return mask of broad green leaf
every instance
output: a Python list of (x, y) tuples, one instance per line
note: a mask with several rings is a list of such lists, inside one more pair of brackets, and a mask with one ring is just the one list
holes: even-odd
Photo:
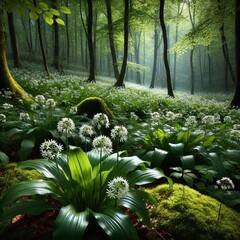
[(60, 25), (65, 25), (64, 21), (62, 19), (58, 18), (56, 18), (55, 21)]
[(179, 157), (183, 155), (184, 151), (184, 144), (182, 143), (172, 144), (174, 143), (169, 143), (171, 153), (174, 155)]
[(3, 218), (10, 219), (20, 214), (27, 213), (31, 215), (38, 215), (45, 211), (52, 210), (56, 209), (56, 207), (49, 203), (45, 200), (31, 199), (26, 199), (28, 200), (23, 200), (14, 204), (9, 207), (4, 208), (2, 213), (0, 213), (0, 218)]
[(101, 212), (97, 213), (93, 212), (93, 214), (96, 219), (98, 223), (103, 229), (111, 238), (113, 240), (127, 239), (136, 240), (138, 239), (136, 231), (134, 226), (130, 218), (126, 215), (116, 208), (108, 208), (110, 207), (101, 209)]
[(186, 155), (188, 156), (183, 156), (179, 159), (181, 159), (182, 167), (184, 169), (188, 169), (193, 170), (195, 165), (194, 155), (193, 157), (193, 155)]
[[(4, 152), (0, 151), (0, 161), (2, 164), (2, 166), (6, 166), (9, 162), (9, 158)], [(1, 163), (0, 165), (1, 167)]]
[(49, 10), (52, 14), (56, 16), (60, 16), (60, 13), (57, 9), (51, 8)]
[(220, 176), (222, 177), (227, 176), (227, 173), (222, 161), (221, 162), (221, 158), (215, 153), (210, 153), (209, 156), (210, 156), (210, 160), (214, 168), (219, 175)]
[(135, 170), (137, 171), (132, 172), (128, 177), (128, 181), (130, 185), (142, 185), (146, 184), (151, 183), (155, 180), (158, 179), (165, 177), (167, 177), (161, 171), (155, 168), (156, 169)]
[(189, 129), (186, 131), (181, 131), (178, 135), (177, 140), (178, 142), (182, 142), (186, 144), (188, 141), (191, 135), (191, 130)]
[(49, 10), (48, 9), (48, 5), (47, 4), (43, 2), (39, 2), (38, 4), (38, 8), (40, 8), (45, 11)]
[(36, 20), (40, 17), (39, 16), (35, 11), (30, 11), (29, 15), (31, 19), (35, 21)]
[(154, 151), (150, 151), (145, 154), (144, 157), (145, 160), (151, 162), (151, 167), (158, 167), (160, 168), (162, 163), (167, 155), (168, 153), (167, 151), (156, 148), (155, 149)]
[(89, 213), (88, 209), (82, 212), (77, 212), (75, 208), (71, 205), (67, 205), (69, 206), (62, 207), (55, 221), (55, 223), (53, 233), (53, 239), (60, 240), (64, 240), (68, 239), (75, 240), (82, 239), (83, 236), (86, 228), (88, 226), (89, 220)]
[(34, 6), (32, 6), (31, 9), (33, 11), (37, 13), (37, 14), (41, 14), (42, 13), (42, 9)]
[(45, 14), (44, 12), (43, 17), (47, 24), (52, 25), (54, 22), (53, 18), (48, 16), (50, 15), (46, 13)]
[(85, 187), (90, 183), (92, 182), (92, 167), (89, 160), (87, 156), (83, 151), (82, 149), (78, 147), (70, 146), (69, 157), (68, 155), (69, 166), (74, 180), (77, 181), (80, 186)]
[(187, 175), (183, 175), (183, 179), (184, 179), (188, 186), (192, 187), (193, 185), (193, 178)]
[(28, 139), (24, 140), (21, 143), (21, 147), (18, 153), (20, 157), (21, 160), (25, 160), (27, 157), (32, 151), (35, 145), (35, 144), (34, 140)]
[(0, 202), (0, 208), (12, 202), (20, 197), (24, 196), (39, 195), (45, 195), (50, 194), (54, 196), (59, 199), (61, 199), (61, 192), (57, 187), (52, 181), (38, 180), (31, 180), (29, 181), (24, 181), (16, 184), (12, 186), (9, 190), (2, 198)]
[(146, 208), (146, 205), (145, 200), (146, 200), (149, 202), (156, 204), (156, 200), (149, 194), (146, 192), (138, 190), (133, 190), (135, 191), (130, 191), (127, 196), (122, 199), (121, 198), (118, 202), (118, 204), (132, 210), (135, 213), (142, 218), (144, 223), (149, 226), (150, 225), (150, 221), (148, 212)]
[(64, 6), (61, 6), (60, 9), (61, 12), (65, 14), (71, 14), (71, 13), (70, 9)]
[(12, 128), (14, 129), (9, 130), (7, 133), (8, 136), (12, 136), (16, 134), (22, 133), (23, 131), (23, 130), (16, 128)]
[(215, 138), (215, 136), (213, 135), (209, 136), (207, 136), (204, 140), (203, 146), (208, 147), (212, 144)]

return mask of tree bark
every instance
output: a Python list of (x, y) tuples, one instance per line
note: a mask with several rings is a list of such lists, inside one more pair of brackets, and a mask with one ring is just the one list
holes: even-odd
[(129, 0), (124, 0), (124, 52), (122, 65), (120, 73), (118, 78), (114, 86), (117, 87), (124, 87), (124, 80), (126, 72), (127, 67), (128, 49), (128, 42), (129, 28), (128, 30), (129, 24)]
[(239, 108), (240, 106), (240, 1), (238, 0), (235, 1), (236, 6), (235, 23), (235, 45), (236, 63), (236, 73), (235, 90), (234, 95), (230, 105), (231, 105), (231, 107)]
[(171, 77), (169, 65), (168, 60), (168, 46), (167, 35), (166, 28), (164, 20), (164, 10), (165, 0), (160, 0), (160, 8), (159, 13), (160, 23), (162, 30), (163, 40), (163, 44), (164, 52), (163, 50), (164, 57), (165, 71), (166, 69), (167, 86), (168, 94), (170, 97), (174, 97), (174, 95), (171, 82)]
[[(140, 44), (141, 36), (141, 32), (137, 32), (139, 33), (135, 33), (134, 49), (135, 51), (134, 50), (135, 56), (135, 62), (138, 64), (140, 64)], [(141, 75), (140, 71), (137, 71), (136, 74), (136, 83), (141, 85), (142, 84), (141, 79)]]
[[(69, 18), (67, 13), (65, 16), (66, 33), (67, 49), (67, 63), (69, 63), (70, 53), (70, 45), (69, 30)], [(68, 7), (69, 3), (69, 2), (70, 1), (66, 0), (66, 7)]]
[(108, 25), (108, 29), (109, 41), (111, 53), (112, 59), (112, 61), (114, 73), (115, 78), (118, 79), (119, 75), (119, 71), (117, 63), (117, 57), (115, 47), (114, 39), (113, 26), (112, 17), (111, 4), (111, 0), (106, 0), (107, 15)]
[(87, 39), (88, 43), (89, 59), (89, 76), (87, 80), (89, 82), (95, 82), (95, 57), (94, 53), (93, 38), (92, 30), (93, 26), (93, 4), (92, 0), (88, 0), (87, 2), (88, 4), (88, 8), (87, 25)]
[(10, 38), (11, 43), (11, 47), (13, 59), (14, 67), (16, 68), (20, 68), (21, 66), (20, 62), (18, 49), (16, 36), (15, 29), (13, 14), (13, 12), (7, 12), (8, 22)]
[[(37, 21), (37, 27), (39, 39), (41, 51), (42, 55), (44, 68), (48, 76), (50, 76), (50, 75), (47, 62), (46, 56), (43, 44), (42, 34), (41, 31), (41, 27), (40, 18), (38, 18)], [(33, 0), (34, 4), (34, 6), (37, 6), (36, 0)]]
[(4, 30), (3, 15), (3, 10), (0, 6), (0, 90), (5, 89), (10, 89), (15, 95), (15, 96), (20, 98), (28, 102), (32, 101), (32, 99), (30, 97), (15, 80), (12, 76), (9, 69), (6, 56), (6, 34)]
[(155, 21), (154, 37), (154, 52), (153, 65), (152, 76), (150, 86), (149, 88), (154, 88), (155, 86), (156, 73), (157, 69), (157, 59), (159, 44), (159, 32), (157, 28), (157, 24)]
[[(54, 55), (53, 64), (55, 68), (58, 72), (61, 72), (61, 69), (59, 59), (60, 61), (59, 54), (59, 28), (58, 24), (55, 20), (56, 17), (54, 17), (54, 25), (53, 23), (54, 31)], [(53, 8), (56, 9), (57, 9), (57, 0), (52, 0)]]

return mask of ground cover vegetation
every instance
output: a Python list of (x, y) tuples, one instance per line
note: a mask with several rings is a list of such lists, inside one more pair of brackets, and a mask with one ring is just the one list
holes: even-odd
[[(123, 238), (132, 239), (138, 238), (131, 220), (123, 209), (129, 209), (146, 224), (153, 224), (156, 219), (148, 217), (149, 208), (146, 209), (145, 201), (154, 207), (160, 206), (162, 199), (144, 192), (140, 186), (144, 184), (149, 188), (168, 182), (168, 189), (172, 189), (172, 183), (182, 183), (182, 202), (175, 208), (181, 208), (185, 203), (184, 198), (189, 195), (186, 185), (218, 200), (215, 206), (216, 225), (220, 222), (218, 216), (225, 205), (238, 211), (240, 204), (240, 171), (239, 166), (240, 114), (239, 110), (229, 108), (229, 100), (224, 94), (191, 96), (178, 92), (173, 100), (161, 91), (147, 89), (130, 84), (123, 88), (114, 88), (110, 80), (93, 83), (88, 83), (78, 75), (61, 75), (55, 72), (49, 78), (31, 64), (29, 69), (12, 70), (13, 75), (35, 101), (28, 105), (20, 99), (15, 99), (8, 89), (1, 91), (0, 140), (1, 177), (4, 181), (1, 194), (1, 215), (3, 219), (11, 219), (18, 214), (26, 212), (37, 215), (47, 210), (53, 210), (58, 213), (54, 226), (53, 236), (58, 239), (67, 237), (65, 228), (73, 239), (79, 236), (86, 237), (89, 227), (97, 225), (109, 236), (113, 239)], [(112, 113), (111, 118), (100, 112), (90, 118), (85, 114), (77, 115), (77, 105), (88, 97), (101, 98)], [(18, 171), (38, 170), (32, 174), (19, 178), (18, 184), (5, 173), (12, 169), (8, 162), (16, 162)], [(203, 235), (211, 238), (220, 234), (215, 227), (209, 231), (203, 230)], [(231, 234), (234, 228), (227, 230), (222, 239), (237, 239), (239, 233)], [(177, 236), (183, 229), (172, 229), (173, 236)], [(197, 227), (192, 233), (189, 239), (198, 233)], [(50, 195), (57, 202), (46, 201)], [(159, 213), (157, 221), (160, 225), (161, 214)], [(152, 216), (156, 216), (159, 211), (155, 211)], [(25, 200), (24, 196), (33, 196)], [(171, 233), (170, 228), (164, 228)], [(155, 224), (155, 228), (162, 228)], [(32, 180), (21, 182), (26, 179)]]

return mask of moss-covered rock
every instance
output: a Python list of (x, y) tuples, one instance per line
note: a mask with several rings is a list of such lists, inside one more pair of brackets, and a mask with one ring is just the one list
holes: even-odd
[[(38, 171), (32, 170), (23, 170), (19, 168), (16, 167), (16, 163), (11, 163), (5, 168), (0, 170), (0, 199), (1, 199), (8, 189), (15, 184), (19, 182), (27, 180), (38, 179), (42, 178), (42, 175), (37, 172)], [(1, 238), (1, 234), (2, 234), (7, 230), (10, 225), (10, 223), (5, 221), (1, 221), (0, 219), (0, 240)]]
[(152, 189), (146, 190), (158, 199), (158, 205), (150, 210), (150, 216), (154, 228), (164, 230), (172, 234), (175, 240), (197, 240), (206, 239), (231, 240), (240, 239), (240, 213), (237, 212), (223, 205), (221, 209), (219, 222), (217, 221), (220, 204), (220, 202), (208, 196), (203, 195), (189, 187), (178, 184), (174, 184), (173, 190), (170, 190), (168, 185), (163, 184)]
[(88, 118), (93, 118), (94, 115), (98, 113), (102, 113), (106, 114), (109, 118), (113, 118), (114, 116), (112, 112), (108, 107), (104, 100), (98, 97), (90, 97), (85, 99), (77, 105), (77, 114), (80, 115), (86, 114)]

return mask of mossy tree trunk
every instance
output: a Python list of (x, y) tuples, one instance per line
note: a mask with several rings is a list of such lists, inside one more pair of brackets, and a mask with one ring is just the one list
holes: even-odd
[(234, 107), (240, 107), (240, 51), (239, 53), (240, 49), (240, 1), (238, 0), (236, 0), (236, 6), (235, 25), (235, 45), (236, 63), (236, 75), (235, 88), (235, 92), (233, 98), (231, 102), (231, 106)]
[(13, 93), (14, 91), (15, 96), (20, 98), (26, 101), (31, 101), (31, 99), (29, 96), (23, 89), (15, 80), (12, 76), (9, 69), (6, 56), (6, 34), (4, 30), (3, 15), (3, 8), (0, 7), (0, 90), (9, 88)]
[(114, 86), (117, 87), (124, 87), (124, 80), (127, 68), (128, 49), (128, 44), (129, 26), (129, 0), (124, 0), (125, 7), (124, 10), (124, 52), (122, 65), (121, 70), (119, 74), (119, 76)]

